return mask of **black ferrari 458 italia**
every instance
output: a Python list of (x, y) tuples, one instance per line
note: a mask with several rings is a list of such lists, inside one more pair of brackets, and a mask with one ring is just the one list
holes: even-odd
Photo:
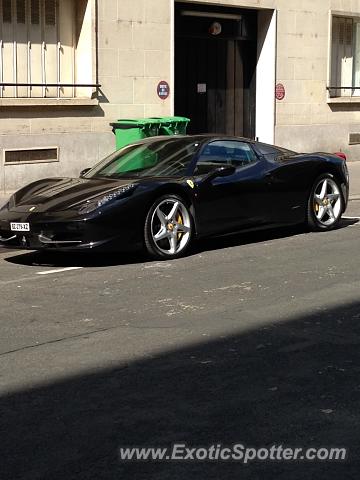
[(345, 161), (338, 156), (324, 153), (300, 154), (281, 148), (241, 138), (210, 135), (153, 137), (128, 146), (114, 153), (92, 168), (84, 170), (79, 178), (49, 178), (32, 183), (14, 194), (0, 212), (0, 242), (10, 246), (19, 245), (25, 248), (75, 251), (96, 249), (121, 250), (144, 246), (153, 258), (173, 258), (185, 254), (195, 238), (226, 234), (231, 232), (305, 223), (313, 230), (329, 230), (336, 227), (348, 203), (348, 173)]

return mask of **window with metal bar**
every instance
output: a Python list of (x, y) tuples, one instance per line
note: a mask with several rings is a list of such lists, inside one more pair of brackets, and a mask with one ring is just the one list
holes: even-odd
[(351, 17), (341, 16), (332, 16), (332, 37), (331, 60), (331, 71), (330, 84), (328, 87), (330, 97), (360, 96), (360, 19)]
[(77, 75), (84, 87), (91, 86), (91, 76), (88, 82), (83, 82), (84, 75), (77, 72), (75, 61), (77, 40), (82, 27), (77, 24), (76, 15), (79, 3), (87, 5), (87, 0), (0, 0), (0, 98), (74, 98), (77, 94)]

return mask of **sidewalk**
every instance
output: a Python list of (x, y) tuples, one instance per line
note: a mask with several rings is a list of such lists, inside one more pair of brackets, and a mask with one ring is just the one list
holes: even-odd
[(349, 172), (350, 178), (350, 200), (360, 200), (360, 161), (355, 161), (357, 162), (348, 162), (347, 164)]
[[(360, 161), (355, 162), (348, 162), (348, 166), (350, 177), (350, 200), (360, 200)], [(0, 207), (9, 199), (9, 195), (0, 194)]]

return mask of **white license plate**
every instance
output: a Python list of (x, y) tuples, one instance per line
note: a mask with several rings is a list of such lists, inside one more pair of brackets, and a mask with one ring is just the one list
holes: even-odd
[(11, 223), (10, 226), (11, 227), (11, 231), (18, 232), (30, 232), (30, 224), (28, 223)]

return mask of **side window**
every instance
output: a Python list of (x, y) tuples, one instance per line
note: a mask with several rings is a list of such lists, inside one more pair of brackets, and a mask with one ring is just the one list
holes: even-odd
[(219, 167), (229, 165), (236, 167), (244, 166), (256, 161), (257, 157), (251, 146), (244, 142), (228, 140), (222, 141), (215, 141), (208, 144), (204, 149), (197, 163), (196, 174), (206, 174)]
[(256, 145), (256, 149), (263, 155), (273, 155), (280, 154), (280, 150), (279, 150), (273, 146), (266, 144), (261, 143), (257, 143)]
[(262, 143), (256, 143), (255, 146), (256, 151), (267, 159), (270, 160), (276, 160), (278, 157), (291, 156), (295, 154), (295, 152), (279, 147), (274, 147), (274, 146)]

